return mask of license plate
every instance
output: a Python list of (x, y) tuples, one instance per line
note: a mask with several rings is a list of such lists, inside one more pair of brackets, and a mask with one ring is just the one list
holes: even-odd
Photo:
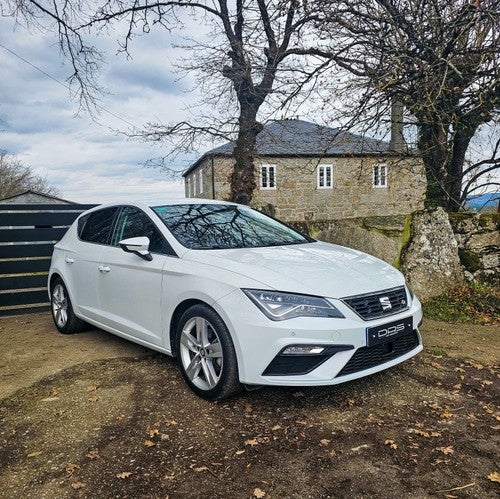
[(367, 339), (367, 346), (372, 346), (390, 341), (411, 333), (413, 329), (413, 322), (411, 316), (410, 318), (406, 318), (395, 321), (378, 326), (371, 327), (366, 329)]

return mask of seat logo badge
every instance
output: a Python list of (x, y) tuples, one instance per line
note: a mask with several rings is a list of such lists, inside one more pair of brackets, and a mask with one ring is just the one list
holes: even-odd
[(379, 301), (382, 307), (383, 311), (387, 311), (392, 309), (392, 305), (388, 296), (384, 296), (379, 298)]

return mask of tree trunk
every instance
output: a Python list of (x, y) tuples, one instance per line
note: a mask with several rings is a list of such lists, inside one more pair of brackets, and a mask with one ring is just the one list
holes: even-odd
[(239, 123), (239, 130), (234, 153), (235, 162), (231, 179), (231, 200), (238, 203), (247, 205), (251, 202), (256, 185), (254, 159), (256, 152), (256, 138), (258, 134), (262, 129), (262, 125), (256, 121), (255, 116), (252, 120), (247, 116), (240, 116)]
[(446, 134), (447, 126), (442, 124), (433, 123), (429, 120), (429, 124), (423, 124), (419, 126), (419, 137), (418, 144), (425, 168), (427, 182), (425, 208), (434, 208), (438, 206), (446, 207), (448, 199), (443, 180), (446, 176), (447, 145)]

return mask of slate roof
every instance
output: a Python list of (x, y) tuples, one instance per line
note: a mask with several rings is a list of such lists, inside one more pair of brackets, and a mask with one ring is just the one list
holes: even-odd
[[(258, 156), (284, 157), (339, 156), (361, 156), (394, 154), (390, 149), (390, 142), (364, 137), (347, 132), (337, 128), (332, 128), (301, 120), (290, 120), (279, 120), (268, 123), (258, 135), (256, 147)], [(185, 171), (184, 176), (188, 175), (193, 170), (204, 160), (210, 157), (223, 156), (231, 156), (235, 147), (235, 142), (229, 142), (207, 152)]]

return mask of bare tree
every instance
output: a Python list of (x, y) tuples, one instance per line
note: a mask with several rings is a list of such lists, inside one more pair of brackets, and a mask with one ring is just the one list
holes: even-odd
[[(350, 93), (358, 97), (354, 107), (376, 117), (393, 100), (402, 102), (417, 130), (417, 144), (425, 165), (428, 184), (426, 197), (428, 206), (440, 205), (451, 211), (458, 210), (469, 187), (461, 188), (465, 176), (472, 171), (463, 167), (470, 142), (481, 125), (491, 122), (498, 114), (500, 106), (500, 79), (499, 0), (323, 0), (325, 16), (322, 39), (336, 49), (335, 62), (351, 75), (348, 85)], [(498, 168), (498, 146), (492, 158), (475, 170), (480, 177)]]
[(46, 178), (35, 174), (30, 167), (25, 165), (18, 159), (15, 156), (9, 155), (4, 151), (0, 151), (0, 199), (2, 199), (16, 195), (29, 190), (53, 196), (57, 196), (59, 192), (57, 188), (50, 186)]
[(163, 1), (137, 0), (132, 1), (108, 0), (99, 5), (90, 1), (56, 0), (46, 7), (35, 0), (6, 0), (11, 6), (11, 13), (30, 22), (43, 23), (39, 16), (57, 24), (61, 49), (70, 61), (74, 71), (69, 80), (75, 84), (83, 105), (90, 106), (96, 88), (94, 74), (101, 57), (95, 47), (86, 44), (84, 34), (90, 30), (108, 30), (117, 25), (126, 28), (119, 47), (128, 54), (133, 37), (159, 27), (164, 29), (167, 35), (182, 25), (183, 16), (192, 15), (200, 26), (209, 25), (212, 29), (209, 40), (199, 38), (190, 44), (190, 48), (199, 52), (183, 68), (202, 74), (201, 83), (216, 82), (205, 97), (211, 96), (215, 100), (232, 96), (237, 104), (234, 114), (219, 127), (213, 117), (210, 124), (185, 122), (172, 126), (153, 123), (137, 136), (153, 141), (177, 136), (185, 146), (201, 133), (219, 137), (236, 132), (234, 155), (235, 165), (231, 183), (231, 198), (246, 205), (250, 202), (256, 185), (254, 163), (256, 137), (262, 128), (258, 113), (266, 101), (273, 100), (274, 110), (281, 105), (290, 105), (290, 95), (298, 96), (331, 62), (327, 54), (317, 49), (311, 30), (319, 18), (305, 3), (298, 0), (207, 0)]

